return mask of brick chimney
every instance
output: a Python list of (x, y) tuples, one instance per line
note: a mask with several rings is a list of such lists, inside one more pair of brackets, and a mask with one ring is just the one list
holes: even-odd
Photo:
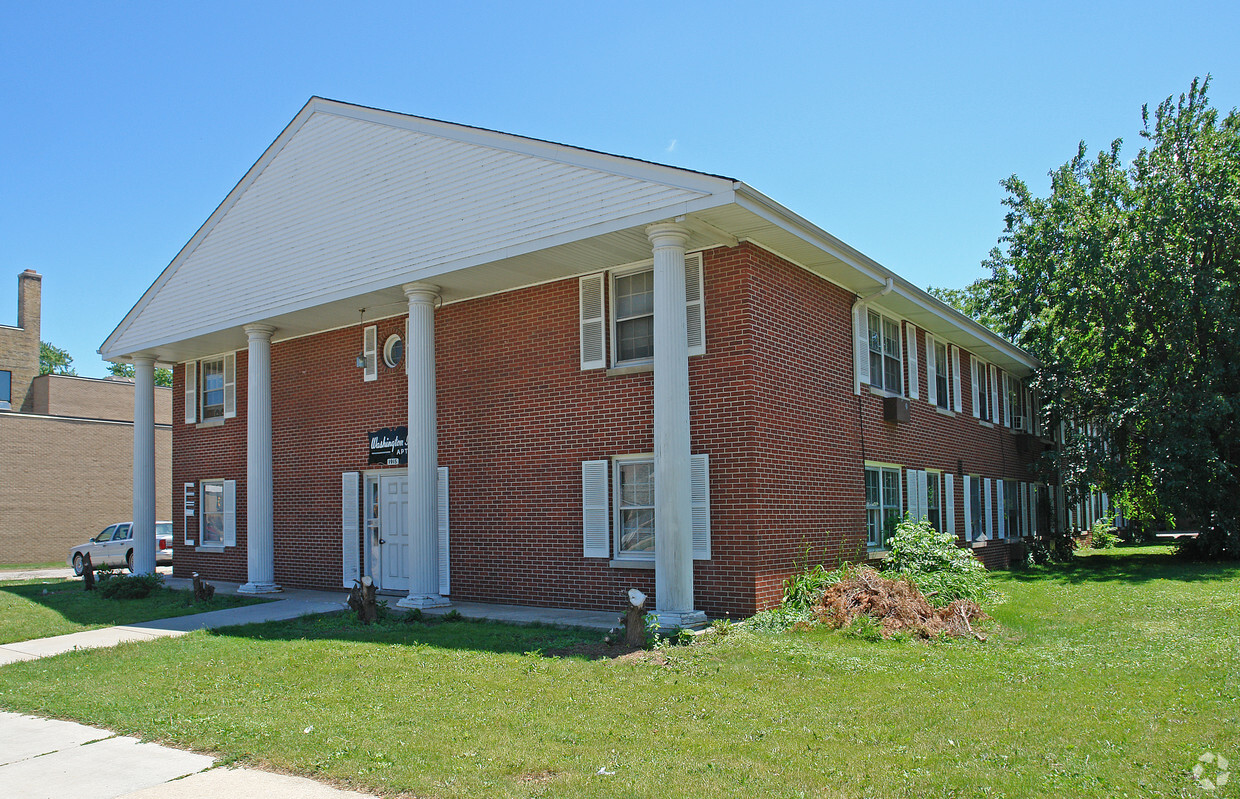
[(41, 306), (41, 276), (32, 269), (27, 269), (18, 276), (18, 315), (16, 328), (0, 326), (0, 371), (9, 372), (10, 410), (32, 412), (32, 382), (39, 373)]

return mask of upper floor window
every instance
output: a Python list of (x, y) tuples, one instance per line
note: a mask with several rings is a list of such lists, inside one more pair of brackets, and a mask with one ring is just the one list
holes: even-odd
[(874, 311), (868, 311), (868, 333), (870, 364), (869, 373), (870, 384), (874, 387), (896, 394), (902, 394), (902, 365), (900, 335), (900, 328), (898, 323)]
[(0, 370), (0, 409), (8, 410), (11, 409), (11, 371)]
[(235, 417), (235, 353), (228, 353), (196, 361), (190, 361), (185, 364), (185, 423), (190, 423)]
[(992, 421), (994, 417), (994, 408), (991, 400), (990, 371), (985, 363), (975, 357), (971, 358), (972, 374), (974, 416), (984, 421)]
[(654, 346), (653, 326), (654, 318), (653, 269), (619, 276), (614, 278), (615, 363), (621, 363), (653, 358)]

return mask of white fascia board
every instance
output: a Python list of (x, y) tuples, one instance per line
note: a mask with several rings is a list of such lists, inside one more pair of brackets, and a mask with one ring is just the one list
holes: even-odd
[(736, 204), (822, 250), (874, 282), (874, 288), (882, 288), (890, 278), (893, 282), (895, 293), (918, 306), (925, 312), (976, 337), (1014, 361), (1032, 370), (1040, 366), (1039, 360), (988, 328), (973, 320), (817, 226), (744, 183), (737, 182), (735, 186)]
[[(598, 223), (585, 227), (452, 261), (443, 262), (407, 273), (396, 278), (343, 288), (337, 291), (307, 300), (291, 301), (265, 310), (261, 319), (242, 317), (223, 319), (209, 326), (189, 331), (172, 338), (136, 343), (122, 343), (115, 332), (100, 348), (98, 353), (106, 360), (118, 360), (137, 352), (149, 350), (265, 320), (373, 292), (388, 290), (408, 282), (427, 281), (452, 272), (632, 228), (672, 219), (733, 202), (734, 196), (730, 188), (724, 192), (645, 211), (641, 213)], [(272, 342), (282, 340), (277, 334)]]

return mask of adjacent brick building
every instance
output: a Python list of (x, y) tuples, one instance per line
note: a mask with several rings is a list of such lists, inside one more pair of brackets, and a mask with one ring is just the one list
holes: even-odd
[[(134, 392), (131, 381), (39, 374), (41, 276), (29, 269), (19, 275), (18, 326), (0, 326), (0, 564), (63, 561), (70, 547), (78, 545), (108, 525), (129, 519), (132, 512), (131, 475), (132, 471)], [(171, 390), (163, 387), (154, 393), (157, 405), (156, 458), (159, 477), (159, 519), (169, 519), (171, 504)], [(10, 407), (4, 408), (7, 387)]]
[(1033, 395), (1022, 384), (1036, 362), (1020, 350), (739, 181), (315, 98), (306, 106), (103, 345), (104, 357), (173, 364), (175, 570), (241, 581), (256, 593), (288, 587), (339, 587), (366, 573), (414, 607), (468, 600), (590, 608), (619, 608), (629, 587), (650, 593), (668, 626), (700, 624), (701, 615), (745, 615), (779, 601), (784, 579), (804, 564), (880, 557), (893, 521), (908, 512), (954, 532), (990, 566), (1006, 565), (1013, 543), (1050, 524), (1050, 497), (1029, 466), (1044, 445)]

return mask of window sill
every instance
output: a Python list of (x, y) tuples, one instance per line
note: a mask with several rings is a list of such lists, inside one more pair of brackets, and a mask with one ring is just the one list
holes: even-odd
[(904, 398), (903, 394), (888, 391), (869, 386), (869, 391), (871, 395), (879, 397), (887, 397)]
[(641, 569), (654, 570), (656, 566), (654, 559), (639, 559), (619, 558), (610, 560), (609, 565), (611, 568), (634, 569)]
[(222, 427), (225, 421), (223, 418), (218, 418), (199, 422), (195, 425), (196, 429), (205, 429), (209, 428)]
[(606, 370), (606, 377), (612, 377), (642, 373), (652, 373), (654, 369), (653, 363), (638, 363), (640, 364), (623, 365), (611, 368)]
[(954, 418), (956, 415), (956, 413), (950, 410), (941, 407), (936, 404), (933, 407), (935, 412), (942, 415)]
[(984, 427), (989, 428), (994, 428), (994, 424), (990, 422), (985, 420), (979, 419), (979, 424)]
[(228, 548), (224, 545), (200, 545), (195, 548), (195, 552), (204, 553), (224, 553)]
[(871, 547), (867, 549), (867, 560), (886, 560), (890, 555), (890, 549), (881, 549)]

